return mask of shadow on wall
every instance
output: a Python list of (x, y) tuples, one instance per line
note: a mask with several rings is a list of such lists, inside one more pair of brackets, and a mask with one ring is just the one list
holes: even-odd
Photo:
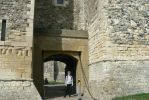
[(53, 2), (55, 2), (60, 1), (58, 0), (43, 0), (45, 1), (40, 0), (36, 0), (35, 7), (35, 22), (34, 20), (35, 28), (35, 33), (43, 32), (43, 33), (48, 31), (51, 30), (69, 29), (73, 29), (74, 16), (73, 15), (74, 9), (73, 0), (64, 0), (64, 4), (59, 5)]

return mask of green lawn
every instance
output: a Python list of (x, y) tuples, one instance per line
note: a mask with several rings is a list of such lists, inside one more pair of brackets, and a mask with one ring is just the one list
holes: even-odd
[(65, 83), (61, 82), (50, 81), (49, 84), (50, 85), (62, 84), (63, 84)]
[(133, 95), (121, 97), (117, 97), (111, 100), (149, 100), (149, 94), (145, 93), (143, 93), (141, 94)]

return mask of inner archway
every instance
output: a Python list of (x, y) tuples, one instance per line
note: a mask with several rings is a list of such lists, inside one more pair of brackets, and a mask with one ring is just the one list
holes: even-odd
[[(63, 62), (65, 66), (64, 69), (64, 76), (62, 74), (61, 77), (64, 77), (66, 76), (68, 71), (72, 71), (71, 72), (73, 79), (73, 85), (74, 83), (72, 90), (72, 95), (76, 93), (76, 71), (78, 60), (70, 55), (64, 54), (53, 54), (55, 55), (51, 55), (47, 57), (44, 57), (43, 61), (44, 65), (43, 63), (44, 66), (45, 64), (46, 63), (50, 61), (51, 62), (53, 62), (53, 66), (56, 68), (53, 68), (53, 81), (55, 81), (54, 84), (50, 85), (51, 84), (50, 81), (48, 85), (44, 85), (45, 98), (48, 99), (58, 97), (63, 96), (65, 92), (65, 87), (64, 82), (65, 78), (63, 79), (61, 79), (61, 83), (58, 79), (57, 81), (58, 77), (59, 72), (58, 71), (60, 67), (61, 67), (63, 66), (58, 66), (58, 63)], [(45, 75), (44, 78), (45, 80)], [(45, 72), (45, 69), (44, 70)]]

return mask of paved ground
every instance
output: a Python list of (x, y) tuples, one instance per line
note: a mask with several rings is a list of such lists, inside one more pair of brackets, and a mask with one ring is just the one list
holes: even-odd
[[(78, 100), (78, 98), (76, 97), (65, 97), (67, 98), (61, 97), (56, 97), (58, 98), (46, 99), (47, 100)], [(89, 98), (82, 97), (82, 100), (93, 100), (91, 99), (87, 99)]]
[(67, 97), (69, 98), (65, 97), (67, 98), (61, 97), (56, 97), (58, 98), (46, 99), (47, 100), (79, 100), (75, 97)]
[[(65, 87), (64, 85), (46, 85), (45, 88), (45, 95), (46, 99), (44, 100), (78, 100), (78, 97), (74, 94), (73, 93), (71, 97), (68, 96), (65, 98), (64, 99)], [(83, 98), (82, 100), (90, 100), (84, 97)]]

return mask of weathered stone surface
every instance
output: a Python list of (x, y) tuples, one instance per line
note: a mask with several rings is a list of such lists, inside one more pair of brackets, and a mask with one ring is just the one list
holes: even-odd
[[(95, 98), (102, 100), (111, 100), (112, 97), (133, 94), (137, 93), (148, 92), (149, 88), (147, 84), (149, 81), (147, 77), (148, 76), (149, 52), (149, 11), (149, 7), (148, 0), (65, 0), (67, 3), (62, 6), (53, 4), (52, 0), (43, 1), (39, 0), (36, 0), (35, 11), (35, 34), (40, 33), (35, 39), (35, 48), (38, 48), (35, 52), (39, 58), (35, 59), (38, 63), (33, 63), (35, 64), (34, 71), (39, 72), (38, 78), (34, 75), (37, 83), (39, 79), (43, 82), (42, 78), (43, 73), (40, 73), (41, 69), (42, 61), (42, 54), (44, 50), (59, 51), (72, 51), (69, 54), (73, 55), (78, 59), (78, 55), (71, 53), (74, 52), (81, 52), (81, 60), (87, 62), (83, 62), (83, 68), (87, 76), (88, 74), (87, 58), (89, 53), (89, 81), (91, 89), (91, 91)], [(0, 7), (1, 10), (0, 15), (0, 20), (4, 19), (8, 20), (6, 32), (6, 41), (0, 43), (0, 79), (7, 80), (15, 79), (18, 80), (24, 79), (27, 80), (31, 79), (32, 69), (31, 70), (32, 54), (33, 26), (34, 6), (34, 0), (0, 0)], [(78, 31), (73, 31), (71, 35), (67, 35), (72, 31), (61, 31), (61, 29), (72, 29), (83, 30), (88, 31), (89, 37), (89, 51), (88, 53), (87, 46), (87, 40), (86, 35), (76, 32)], [(23, 87), (28, 87), (31, 83), (21, 83), (20, 90)], [(60, 30), (60, 33), (53, 35), (44, 35), (47, 34), (54, 34), (54, 31), (49, 30)], [(10, 88), (8, 82), (3, 90)], [(80, 64), (79, 59), (77, 63), (80, 69)], [(0, 93), (3, 98), (5, 94)], [(82, 70), (78, 69), (77, 68), (77, 72)], [(82, 75), (78, 76), (83, 79)], [(36, 84), (41, 86), (41, 83)], [(42, 87), (39, 87), (39, 91), (42, 88)], [(80, 36), (76, 35), (77, 34), (81, 34)], [(38, 67), (40, 71), (36, 68)], [(9, 100), (9, 96), (7, 99)], [(0, 23), (1, 26), (1, 20)]]
[[(132, 94), (145, 92), (149, 92), (147, 84), (145, 84), (149, 82), (148, 77), (147, 79), (148, 73), (145, 71), (148, 70), (149, 54), (149, 50), (148, 25), (149, 27), (148, 10), (149, 12), (148, 0), (134, 0), (136, 1), (130, 0), (85, 0), (83, 6), (81, 7), (85, 7), (84, 11), (84, 15), (78, 17), (84, 17), (86, 28), (83, 30), (87, 30), (89, 35), (89, 76), (91, 91), (95, 98), (102, 100), (111, 100), (112, 97)], [(78, 23), (78, 29), (82, 28)]]
[(0, 3), (0, 8), (1, 10), (0, 15), (0, 19), (4, 19), (3, 18), (8, 20), (8, 25), (7, 23), (9, 30), (16, 30), (24, 32), (26, 31), (27, 23), (26, 18), (27, 20), (27, 16), (26, 16), (28, 9), (27, 4), (28, 6), (28, 0), (19, 0), (21, 1), (13, 0), (5, 1), (7, 0), (1, 0)]
[(100, 100), (112, 100), (110, 99), (116, 96), (121, 96), (134, 94), (141, 93), (148, 93), (149, 91), (149, 87), (147, 83), (149, 82), (148, 78), (147, 78), (149, 74), (148, 72), (149, 68), (148, 67), (149, 61), (131, 61), (127, 60), (129, 61), (108, 61), (96, 63), (91, 65), (90, 68), (90, 84), (92, 85), (90, 85), (93, 95)]
[(34, 82), (26, 81), (0, 81), (0, 91), (1, 89), (0, 94), (0, 100), (42, 100), (37, 91), (33, 83)]
[(66, 64), (62, 62), (58, 61), (47, 61), (49, 62), (45, 62), (44, 65), (44, 79), (47, 78), (49, 82), (52, 81), (53, 82), (54, 81), (59, 82), (63, 82), (64, 84), (65, 80), (65, 70)]
[(55, 6), (57, 5), (53, 4), (54, 3), (52, 2), (56, 0), (48, 0), (43, 2), (44, 1), (37, 0), (35, 6), (35, 31), (44, 31), (50, 29), (73, 29), (73, 19), (74, 21), (73, 12), (73, 0), (65, 0), (66, 3), (67, 1), (67, 5), (65, 6)]
[[(29, 54), (33, 51), (29, 50), (25, 49), (27, 48), (22, 48), (6, 47), (0, 47), (0, 63), (1, 61), (0, 68), (0, 79), (6, 80), (4, 79), (9, 80), (14, 79), (14, 80), (18, 79), (16, 80), (21, 79), (30, 79), (31, 77), (31, 66), (32, 56)], [(26, 76), (22, 75), (24, 74), (29, 74)], [(26, 60), (27, 59), (29, 60)]]
[[(107, 27), (112, 27), (111, 32), (110, 31), (109, 35), (114, 43), (123, 44), (132, 44), (136, 43), (145, 45), (149, 43), (149, 40), (145, 38), (149, 35), (148, 32), (146, 30), (148, 29), (149, 25), (149, 21), (148, 16), (149, 18), (148, 10), (149, 12), (148, 0), (144, 0), (140, 1), (140, 0), (133, 1), (129, 1), (125, 2), (125, 1), (118, 0), (114, 2), (114, 1), (109, 2), (108, 13), (109, 23), (108, 21), (109, 26)], [(114, 19), (116, 19), (120, 22), (116, 24), (114, 22)], [(130, 30), (132, 31), (129, 31)]]
[[(34, 6), (34, 0), (0, 0), (0, 30), (1, 28), (2, 20), (6, 18), (6, 37), (5, 41), (0, 41), (0, 91), (0, 100), (41, 100), (41, 99), (35, 87), (34, 86), (33, 82), (28, 81), (33, 79), (32, 78), (32, 68), (32, 46), (33, 30), (33, 26)], [(25, 38), (30, 37), (29, 40)]]

